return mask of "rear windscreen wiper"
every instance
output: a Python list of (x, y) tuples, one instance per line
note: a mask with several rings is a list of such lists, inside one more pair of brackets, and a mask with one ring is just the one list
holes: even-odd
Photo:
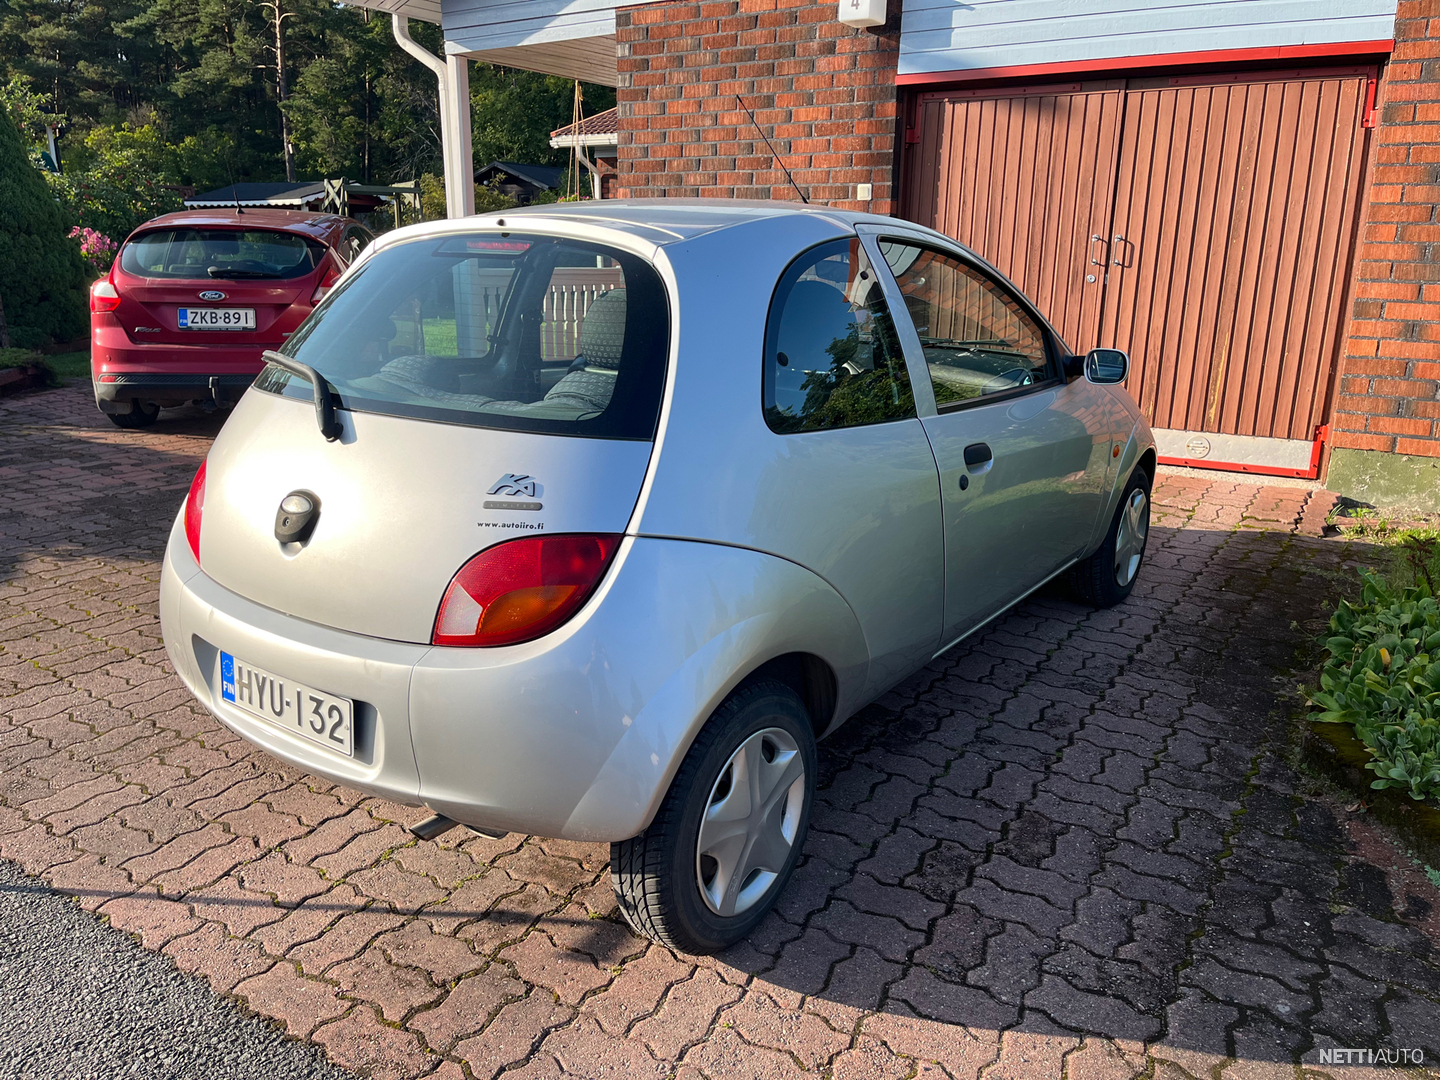
[(313, 367), (273, 350), (267, 350), (262, 353), (262, 359), (275, 366), (309, 380), (313, 386), (316, 417), (320, 432), (328, 442), (337, 440), (343, 428), (335, 419), (327, 382)]
[(242, 278), (249, 279), (277, 279), (281, 277), (279, 273), (241, 269), (227, 268), (216, 266), (210, 266), (206, 272), (211, 278), (234, 279)]

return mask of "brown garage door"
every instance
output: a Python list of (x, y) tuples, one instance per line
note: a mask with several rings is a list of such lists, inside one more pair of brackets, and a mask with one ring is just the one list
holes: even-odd
[(923, 95), (919, 105), (920, 142), (909, 165), (907, 216), (941, 230), (983, 253), (1037, 300), (1072, 347), (1115, 345), (1132, 355), (1130, 389), (1156, 427), (1181, 433), (1247, 437), (1310, 441), (1327, 405), (1358, 212), (1364, 157), (1363, 119), (1369, 68), (1342, 71), (1142, 80), (1119, 84)]
[(1104, 244), (1090, 242), (1092, 236), (1109, 234), (1123, 95), (1122, 82), (1043, 87), (998, 98), (993, 91), (926, 94), (919, 103), (921, 138), (911, 180), (906, 216), (958, 239), (986, 257), (1040, 306), (1067, 341), (1096, 341), (1102, 305), (1102, 268), (1083, 269), (1091, 257), (1104, 262)]

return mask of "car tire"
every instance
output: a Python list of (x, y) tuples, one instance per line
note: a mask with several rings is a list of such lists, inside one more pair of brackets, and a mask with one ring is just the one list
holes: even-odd
[(762, 680), (740, 687), (715, 711), (692, 744), (650, 826), (639, 836), (610, 845), (612, 879), (619, 907), (636, 932), (672, 949), (696, 954), (713, 953), (745, 937), (768, 913), (791, 875), (805, 838), (813, 801), (817, 767), (813, 727), (806, 708), (794, 690), (778, 681)]
[(1133, 590), (1144, 557), (1149, 528), (1151, 478), (1144, 468), (1136, 468), (1129, 478), (1105, 539), (1093, 555), (1077, 564), (1070, 573), (1072, 590), (1080, 600), (1099, 608), (1108, 608), (1123, 602)]
[(158, 418), (160, 410), (159, 404), (143, 402), (137, 400), (132, 403), (132, 408), (129, 413), (121, 414), (107, 414), (116, 426), (125, 429), (145, 428), (153, 425)]

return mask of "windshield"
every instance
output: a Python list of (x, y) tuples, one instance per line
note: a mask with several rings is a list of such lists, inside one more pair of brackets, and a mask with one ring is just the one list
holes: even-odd
[[(282, 351), (318, 370), (338, 394), (341, 408), (488, 427), (609, 438), (652, 439), (658, 416), (668, 344), (668, 309), (664, 288), (654, 269), (641, 258), (609, 247), (567, 239), (494, 233), (451, 235), (414, 240), (378, 252), (342, 284), (291, 337)], [(263, 391), (308, 398), (313, 389), (302, 379), (272, 366), (254, 384)]]
[(282, 279), (302, 276), (317, 268), (326, 250), (320, 243), (295, 234), (264, 229), (174, 228), (149, 231), (127, 242), (121, 254), (121, 268), (130, 275), (152, 278)]

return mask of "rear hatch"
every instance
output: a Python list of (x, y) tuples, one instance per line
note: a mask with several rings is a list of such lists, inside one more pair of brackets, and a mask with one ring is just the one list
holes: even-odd
[[(207, 227), (158, 228), (131, 238), (121, 251), (115, 282), (121, 298), (115, 315), (134, 341), (144, 344), (167, 344), (271, 347), (284, 341), (280, 322), (288, 307), (311, 296), (326, 265), (327, 249), (311, 238), (272, 229)], [(189, 313), (217, 309), (244, 320), (244, 328), (232, 329), (194, 325), (200, 321)]]
[[(657, 273), (639, 256), (581, 241), (508, 237), (503, 242), (481, 235), (424, 238), (383, 249), (350, 275), (293, 338), (285, 351), (320, 370), (330, 388), (344, 432), (332, 443), (319, 432), (310, 382), (273, 366), (265, 370), (229, 419), (208, 457), (200, 558), (202, 570), (232, 591), (287, 614), (356, 633), (409, 642), (429, 642), (442, 596), (455, 573), (476, 553), (496, 543), (538, 534), (623, 532), (635, 507), (650, 459), (667, 362), (669, 306)], [(315, 498), (318, 522), (305, 544), (281, 544), (274, 532), (284, 497), (298, 490)]]
[[(310, 402), (251, 391), (227, 423), (209, 455), (201, 543), (201, 568), (220, 584), (265, 606), (317, 623), (375, 637), (428, 643), (439, 604), (450, 579), (469, 558), (494, 543), (540, 533), (619, 533), (625, 530), (648, 465), (649, 443), (571, 439), (529, 433), (489, 430), (363, 413), (345, 417), (346, 435), (333, 444), (321, 438)], [(281, 500), (296, 490), (315, 495), (320, 511), (313, 534), (302, 548), (280, 544), (273, 533)], [(505, 509), (486, 504), (536, 505), (539, 509)]]
[[(285, 340), (279, 324), (283, 313), (292, 305), (314, 292), (313, 274), (303, 279), (278, 285), (253, 281), (216, 283), (204, 281), (165, 283), (150, 282), (120, 285), (121, 302), (115, 313), (134, 341), (143, 344), (166, 344), (275, 347)], [(220, 329), (180, 328), (180, 310), (192, 311), (198, 308), (224, 308), (254, 311), (255, 329)], [(219, 298), (201, 299), (201, 292), (222, 294)]]

